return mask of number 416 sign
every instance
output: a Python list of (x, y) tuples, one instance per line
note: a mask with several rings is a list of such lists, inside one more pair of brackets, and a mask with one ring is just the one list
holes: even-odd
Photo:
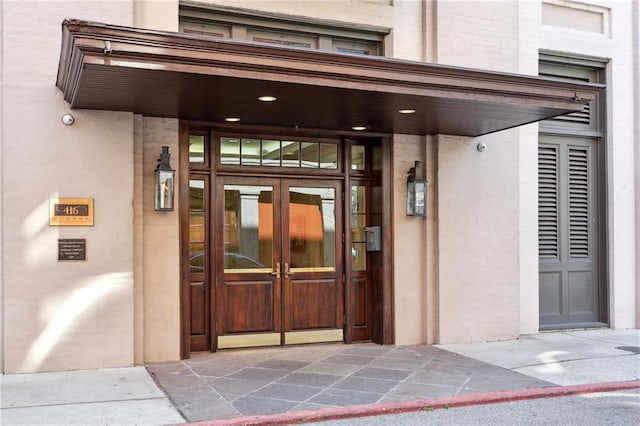
[(93, 219), (94, 215), (93, 210), (93, 198), (50, 198), (50, 226), (94, 226)]

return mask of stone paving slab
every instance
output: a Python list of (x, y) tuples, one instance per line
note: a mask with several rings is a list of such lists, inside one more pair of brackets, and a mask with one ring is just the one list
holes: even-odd
[(189, 360), (147, 365), (147, 369), (184, 417), (189, 421), (224, 419), (243, 416), (273, 414), (308, 409), (314, 409), (452, 396), (481, 392), (551, 386), (551, 383), (428, 345), (402, 346), (383, 346), (365, 343), (352, 345), (338, 344), (325, 344), (277, 348), (221, 351), (217, 353), (196, 354)]

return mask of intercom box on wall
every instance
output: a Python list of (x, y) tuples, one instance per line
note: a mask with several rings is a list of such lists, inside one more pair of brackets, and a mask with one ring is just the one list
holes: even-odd
[(370, 227), (365, 227), (366, 247), (367, 251), (382, 251), (381, 242), (381, 226), (372, 226)]

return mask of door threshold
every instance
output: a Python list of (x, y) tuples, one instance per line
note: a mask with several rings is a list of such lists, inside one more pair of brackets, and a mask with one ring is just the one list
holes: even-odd
[(330, 330), (319, 330), (307, 331), (285, 332), (285, 345), (294, 344), (319, 343), (336, 342), (340, 342), (344, 341), (344, 334), (343, 329), (332, 329)]
[(280, 346), (281, 334), (279, 333), (262, 333), (258, 334), (247, 334), (237, 335), (219, 336), (217, 348), (222, 349), (243, 348), (265, 346)]

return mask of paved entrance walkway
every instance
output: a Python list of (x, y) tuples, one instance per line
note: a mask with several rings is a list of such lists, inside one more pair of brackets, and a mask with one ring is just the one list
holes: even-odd
[(409, 400), (505, 390), (551, 386), (551, 383), (427, 345), (394, 347), (371, 344), (326, 344), (295, 347), (224, 351), (211, 354), (196, 354), (189, 360), (148, 365), (148, 369), (178, 409), (189, 422), (301, 410)]

